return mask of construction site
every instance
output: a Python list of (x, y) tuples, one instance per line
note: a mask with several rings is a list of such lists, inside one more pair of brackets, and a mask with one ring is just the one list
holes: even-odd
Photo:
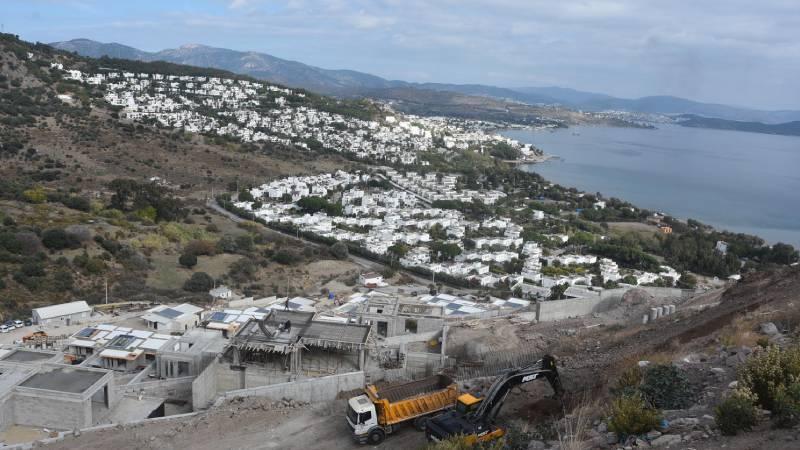
[[(629, 289), (616, 295), (598, 296), (593, 305), (569, 300), (521, 304), (490, 300), (474, 302), (453, 296), (414, 298), (373, 290), (352, 295), (346, 302), (313, 312), (291, 307), (286, 299), (269, 299), (240, 311), (227, 307), (202, 313), (196, 327), (172, 336), (136, 329), (141, 313), (131, 313), (119, 324), (84, 324), (68, 338), (50, 342), (42, 337), (0, 349), (0, 390), (2, 438), (6, 445), (29, 445), (34, 440), (53, 448), (108, 448), (118, 446), (144, 448), (356, 448), (364, 443), (390, 448), (418, 448), (434, 433), (482, 433), (481, 426), (500, 437), (511, 424), (531, 428), (561, 420), (588, 398), (603, 398), (624, 364), (660, 353), (681, 362), (690, 354), (705, 351), (744, 316), (787, 308), (800, 292), (800, 275), (794, 270), (790, 287), (773, 285), (765, 277), (702, 292), (658, 289)], [(457, 411), (480, 411), (485, 423), (463, 422)], [(583, 437), (601, 449), (610, 446), (595, 433)], [(557, 437), (541, 436), (546, 446), (556, 448)], [(526, 383), (540, 378), (550, 383)]]

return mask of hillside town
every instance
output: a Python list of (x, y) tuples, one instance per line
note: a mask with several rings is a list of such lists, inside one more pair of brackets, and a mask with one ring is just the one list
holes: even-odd
[[(679, 280), (681, 275), (671, 267), (663, 265), (658, 273), (632, 270), (620, 270), (618, 264), (610, 259), (588, 254), (570, 254), (559, 248), (544, 255), (539, 243), (522, 239), (523, 227), (508, 218), (497, 216), (480, 221), (470, 220), (460, 210), (431, 207), (434, 201), (480, 202), (492, 206), (507, 195), (500, 191), (462, 189), (457, 175), (428, 173), (423, 176), (413, 172), (402, 173), (390, 168), (383, 168), (372, 174), (339, 172), (332, 174), (287, 178), (271, 181), (250, 190), (252, 201), (237, 201), (235, 206), (268, 223), (290, 225), (300, 231), (333, 241), (351, 242), (371, 253), (389, 259), (396, 258), (400, 265), (407, 268), (422, 268), (426, 273), (447, 275), (473, 286), (494, 287), (503, 284), (515, 292), (529, 294), (536, 298), (548, 298), (552, 286), (569, 285), (574, 296), (583, 296), (579, 287), (590, 288), (596, 284), (592, 278), (600, 276), (600, 286), (610, 283), (643, 285), (670, 280), (666, 285), (671, 286)], [(572, 275), (542, 275), (543, 264), (549, 267), (583, 268)], [(303, 199), (340, 205), (335, 211), (325, 211), (322, 205), (314, 211), (305, 206)], [(551, 239), (566, 248), (567, 241), (554, 234)], [(388, 180), (387, 188), (377, 187), (375, 180)]]
[[(431, 150), (439, 143), (443, 149), (481, 148), (486, 144), (503, 142), (519, 150), (523, 158), (535, 157), (539, 151), (530, 146), (485, 130), (498, 127), (492, 123), (440, 117), (429, 118), (399, 115), (387, 107), (380, 120), (364, 120), (319, 110), (308, 103), (304, 92), (254, 81), (213, 77), (108, 71), (104, 73), (89, 74), (67, 68), (64, 78), (105, 88), (105, 101), (119, 109), (125, 118), (136, 121), (154, 121), (164, 126), (192, 132), (234, 137), (244, 142), (271, 142), (306, 150), (317, 147), (348, 154), (360, 159), (405, 165), (424, 162), (417, 159), (417, 152)], [(51, 68), (63, 70), (63, 65), (53, 62)]]

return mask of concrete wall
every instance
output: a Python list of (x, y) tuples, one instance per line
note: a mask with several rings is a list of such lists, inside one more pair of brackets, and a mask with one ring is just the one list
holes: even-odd
[(49, 392), (47, 396), (18, 391), (14, 395), (14, 424), (21, 425), (69, 430), (76, 428), (82, 428), (92, 425), (91, 399), (84, 400), (70, 395)]
[(385, 339), (384, 343), (389, 346), (396, 346), (405, 343), (420, 342), (424, 342), (437, 337), (441, 333), (442, 329), (442, 325), (440, 324), (439, 328), (435, 330), (422, 333), (410, 334), (403, 335), (390, 337)]
[[(617, 288), (604, 290), (597, 296), (592, 297), (540, 302), (536, 304), (536, 321), (550, 321), (583, 316), (597, 312), (601, 312), (609, 309), (617, 304), (625, 293), (634, 288)], [(665, 298), (685, 298), (691, 296), (694, 292), (676, 288), (638, 287), (634, 289), (641, 289), (656, 297)]]
[(2, 431), (13, 424), (14, 405), (13, 398), (12, 394), (8, 393), (0, 399), (0, 431)]
[(121, 385), (116, 387), (116, 394), (120, 397), (124, 395), (137, 395), (143, 391), (145, 396), (150, 397), (188, 400), (192, 398), (192, 383), (195, 377), (184, 377), (171, 379)]
[(205, 409), (211, 405), (216, 398), (218, 390), (218, 371), (219, 363), (215, 360), (209, 364), (201, 374), (195, 378), (191, 385), (192, 391), (192, 402), (193, 410)]
[(222, 392), (237, 390), (245, 388), (245, 372), (243, 371), (231, 369), (230, 363), (220, 362), (216, 370), (217, 378), (217, 391)]
[(216, 403), (220, 403), (225, 399), (239, 397), (248, 397), (253, 396), (264, 397), (274, 400), (288, 399), (306, 402), (317, 402), (335, 400), (339, 393), (363, 388), (365, 381), (364, 372), (352, 372), (348, 373), (272, 385), (227, 392), (223, 394)]
[(593, 298), (582, 298), (537, 302), (536, 309), (536, 320), (541, 322), (559, 320), (587, 315), (596, 312), (602, 311), (607, 309), (619, 302), (619, 297), (610, 297), (605, 299), (598, 297)]

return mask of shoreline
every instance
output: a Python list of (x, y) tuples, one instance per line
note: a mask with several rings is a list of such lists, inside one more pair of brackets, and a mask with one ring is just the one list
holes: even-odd
[[(672, 207), (660, 203), (654, 204), (648, 201), (632, 200), (629, 196), (608, 194), (606, 190), (597, 185), (592, 189), (582, 188), (572, 184), (555, 181), (548, 177), (542, 177), (549, 182), (571, 187), (584, 192), (592, 192), (599, 191), (611, 197), (616, 197), (629, 202), (637, 207), (666, 213), (672, 217), (685, 223), (690, 218), (697, 220), (704, 224), (712, 226), (716, 231), (744, 234), (757, 237), (764, 240), (767, 245), (773, 245), (780, 242), (787, 243), (796, 247), (800, 245), (796, 230), (756, 224), (733, 225), (727, 221), (705, 214), (688, 214), (674, 211)], [(515, 161), (514, 165), (517, 170), (538, 172), (534, 166), (539, 163), (563, 158), (557, 155), (546, 154), (541, 156), (524, 160)], [(504, 136), (503, 131), (516, 131), (520, 129), (498, 130)], [(707, 129), (697, 129), (713, 132), (718, 132), (721, 130)], [(528, 131), (538, 132), (538, 130), (528, 127)], [(521, 142), (530, 143), (532, 142), (517, 138)], [(759, 136), (770, 136), (762, 134)], [(750, 133), (757, 136), (757, 133)]]

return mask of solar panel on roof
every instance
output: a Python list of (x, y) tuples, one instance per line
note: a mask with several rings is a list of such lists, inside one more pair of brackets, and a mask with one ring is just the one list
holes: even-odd
[(166, 317), (170, 319), (174, 319), (184, 314), (179, 311), (169, 308), (165, 309), (157, 312), (156, 314)]
[(108, 347), (124, 348), (127, 349), (133, 342), (137, 340), (137, 338), (133, 336), (129, 335), (119, 335), (114, 338), (108, 345)]
[(445, 305), (445, 307), (450, 310), (459, 310), (463, 305), (452, 303)]
[(225, 320), (226, 314), (223, 312), (215, 312), (210, 316), (210, 321), (215, 321), (220, 322)]
[(95, 329), (91, 328), (86, 328), (82, 330), (75, 334), (76, 337), (88, 337), (90, 336), (94, 333)]

